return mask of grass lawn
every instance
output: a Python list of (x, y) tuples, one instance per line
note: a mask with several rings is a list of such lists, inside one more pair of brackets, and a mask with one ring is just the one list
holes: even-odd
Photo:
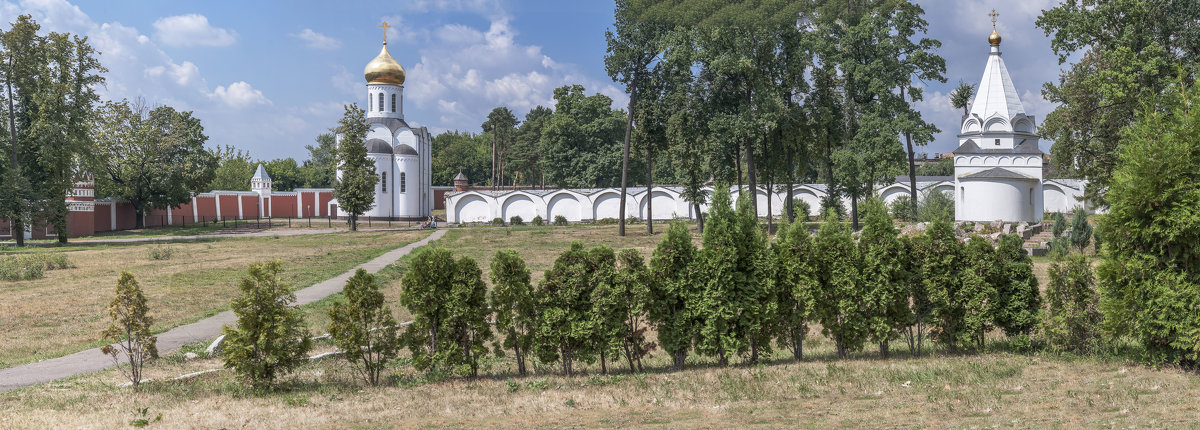
[[(814, 328), (805, 344), (806, 360), (797, 363), (778, 350), (765, 365), (721, 368), (704, 358), (691, 357), (685, 371), (669, 370), (669, 358), (657, 350), (647, 361), (648, 373), (628, 376), (625, 365), (610, 362), (611, 375), (599, 375), (599, 364), (579, 365), (584, 375), (571, 378), (558, 376), (556, 364), (534, 365), (530, 376), (517, 376), (512, 358), (488, 358), (478, 379), (439, 380), (414, 371), (403, 358), (395, 362), (383, 387), (365, 387), (346, 364), (336, 358), (314, 362), (286, 377), (279, 391), (253, 394), (227, 370), (179, 381), (170, 380), (177, 375), (223, 367), (219, 358), (182, 359), (183, 350), (146, 367), (146, 377), (155, 379), (139, 392), (116, 386), (125, 381), (115, 369), (0, 394), (0, 428), (84, 427), (125, 427), (146, 407), (148, 418), (163, 414), (158, 426), (188, 428), (601, 428), (630, 427), (703, 428), (758, 427), (774, 428), (983, 427), (1186, 427), (1200, 421), (1200, 376), (1189, 371), (1145, 368), (1124, 357), (1082, 357), (1010, 353), (1001, 334), (992, 334), (986, 352), (958, 356), (935, 349), (926, 357), (911, 358), (903, 342), (893, 343), (893, 359), (882, 360), (872, 346), (846, 360), (836, 360), (834, 345)], [(491, 256), (499, 249), (517, 249), (529, 264), (536, 283), (571, 241), (641, 250), (646, 258), (662, 236), (647, 236), (639, 225), (625, 238), (616, 237), (616, 226), (580, 226), (564, 227), (477, 227), (453, 229), (435, 244), (476, 259), (488, 279)], [(402, 322), (409, 317), (397, 304), (401, 277), (411, 255), (381, 272), (384, 293)], [(311, 332), (322, 333), (328, 322), (324, 312), (335, 297), (305, 307)], [(1038, 261), (1034, 270), (1044, 277), (1046, 261)], [(328, 343), (319, 343), (315, 352), (332, 350)], [(184, 351), (201, 351), (205, 346), (197, 343)]]
[[(58, 356), (101, 344), (98, 333), (107, 325), (107, 307), (120, 272), (125, 269), (135, 275), (146, 295), (157, 332), (226, 310), (239, 282), (250, 263), (278, 258), (284, 262), (285, 280), (296, 288), (310, 285), (338, 274), (385, 252), (424, 237), (428, 231), (398, 231), (216, 239), (164, 244), (93, 245), (76, 244), (50, 249), (7, 250), (5, 255), (21, 252), (60, 252), (66, 254), (76, 268), (48, 271), (43, 279), (28, 281), (0, 281), (0, 350), (0, 366), (8, 366)], [(167, 247), (172, 255), (164, 261), (151, 258), (151, 249)]]

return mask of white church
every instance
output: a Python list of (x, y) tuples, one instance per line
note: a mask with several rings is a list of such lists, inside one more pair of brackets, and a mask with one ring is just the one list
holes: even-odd
[[(1036, 223), (1041, 221), (1045, 212), (1067, 212), (1079, 207), (1089, 209), (1083, 198), (1086, 181), (1073, 179), (1043, 179), (1043, 153), (1040, 147), (1034, 117), (1026, 113), (1004, 63), (1000, 49), (1001, 38), (994, 28), (988, 39), (989, 51), (983, 74), (968, 114), (962, 120), (958, 147), (954, 152), (954, 176), (916, 177), (920, 199), (932, 192), (944, 193), (954, 198), (956, 221)], [(516, 190), (510, 191), (469, 190), (446, 194), (447, 222), (487, 222), (497, 218), (507, 221), (514, 215), (528, 221), (537, 216), (549, 221), (560, 215), (573, 222), (588, 221), (619, 217), (619, 189)], [(696, 218), (695, 210), (682, 196), (680, 187), (656, 186), (648, 195), (644, 188), (630, 190), (625, 213), (645, 220), (648, 206), (652, 207), (649, 215), (659, 220)], [(760, 188), (757, 193), (759, 216), (782, 216), (785, 206), (786, 190)], [(819, 215), (820, 202), (828, 194), (825, 184), (798, 184), (793, 189), (794, 197), (808, 202), (812, 216)], [(874, 192), (888, 203), (911, 192), (907, 176), (899, 176), (894, 182), (879, 185)], [(844, 205), (849, 208), (849, 198), (843, 198)], [(738, 191), (735, 187), (731, 191), (736, 199)]]
[[(370, 128), (365, 140), (368, 156), (374, 162), (376, 171), (380, 179), (375, 188), (375, 206), (360, 216), (377, 219), (422, 220), (429, 216), (434, 208), (431, 167), (431, 136), (426, 127), (413, 128), (405, 121), (403, 105), (405, 70), (387, 51), (386, 33), (381, 51), (364, 69), (367, 97), (366, 121)], [(349, 216), (338, 207), (337, 217)], [(342, 135), (337, 135), (339, 144)], [(381, 27), (388, 28), (386, 23)]]

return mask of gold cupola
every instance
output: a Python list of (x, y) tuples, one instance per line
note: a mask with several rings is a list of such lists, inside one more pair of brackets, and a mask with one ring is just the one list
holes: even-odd
[(991, 46), (1000, 46), (1002, 38), (994, 28), (993, 31), (989, 36), (988, 41)]
[(406, 75), (402, 66), (388, 53), (386, 40), (379, 54), (379, 55), (367, 64), (364, 70), (364, 75), (368, 84), (377, 84), (400, 85), (404, 84)]

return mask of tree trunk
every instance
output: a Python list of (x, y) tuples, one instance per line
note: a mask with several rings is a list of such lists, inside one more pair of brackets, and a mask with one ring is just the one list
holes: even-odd
[(739, 193), (743, 192), (743, 185), (742, 168), (741, 164), (742, 162), (742, 152), (739, 150), (735, 152), (735, 161), (737, 180), (737, 189)]
[(852, 231), (858, 231), (859, 227), (857, 207), (857, 194), (851, 194), (851, 207)]
[(647, 193), (645, 198), (646, 204), (646, 216), (647, 235), (654, 235), (653, 227), (652, 202), (653, 170), (653, 159), (652, 146), (650, 142), (647, 142)]
[(697, 203), (693, 203), (693, 205), (695, 212), (698, 224), (698, 233), (703, 235), (704, 227), (704, 215), (701, 211), (701, 206)]
[(680, 350), (682, 351), (677, 351), (672, 354), (672, 359), (674, 368), (678, 370), (683, 368), (686, 360), (687, 354), (687, 350)]
[(636, 95), (636, 85), (631, 90), (631, 94), (627, 112), (627, 125), (624, 139), (621, 175), (621, 185), (620, 202), (618, 226), (618, 236), (625, 236), (625, 228), (627, 188), (627, 180), (632, 128), (633, 126), (633, 112)]
[(885, 339), (881, 341), (879, 346), (881, 357), (885, 359), (889, 358), (889, 339)]
[(145, 227), (144, 218), (144, 210), (135, 208), (135, 229), (142, 229)]
[(785, 207), (786, 215), (789, 223), (795, 222), (794, 193), (794, 174), (795, 168), (793, 164), (793, 148), (789, 146), (786, 155), (787, 159), (786, 160), (788, 170), (787, 175), (787, 187)]
[(804, 334), (802, 329), (794, 329), (792, 335), (792, 344), (793, 354), (794, 358), (798, 361), (803, 361), (803, 346)]
[[(915, 154), (911, 136), (911, 131), (906, 130), (904, 133), (907, 148), (909, 165), (908, 166), (910, 180), (911, 212), (912, 220), (916, 222), (918, 214), (918, 197), (915, 176)], [(905, 92), (902, 86), (900, 92), (902, 101), (905, 97)]]
[(493, 123), (493, 138), (491, 144), (491, 185), (494, 192), (497, 188), (497, 162), (496, 153), (497, 125)]
[(607, 374), (606, 363), (606, 352), (602, 349), (600, 353), (600, 361), (602, 369), (602, 375), (606, 375)]
[[(10, 51), (9, 56), (6, 84), (8, 96), (9, 129), (10, 133), (11, 145), (10, 153), (11, 157), (11, 172), (12, 176), (15, 180), (21, 177), (20, 168), (18, 159), (19, 149), (18, 141), (16, 132), (15, 115), (15, 110), (13, 102), (12, 79), (12, 70), (13, 66), (12, 59), (12, 54)], [(20, 190), (15, 189), (16, 184), (14, 184), (15, 195), (11, 197), (19, 201), (14, 205), (17, 209), (12, 215), (11, 226), (13, 230), (13, 236), (18, 247), (24, 247), (24, 226), (20, 201)]]

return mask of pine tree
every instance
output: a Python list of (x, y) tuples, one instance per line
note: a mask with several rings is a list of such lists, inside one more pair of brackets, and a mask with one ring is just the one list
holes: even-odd
[(375, 162), (367, 156), (365, 140), (369, 128), (366, 123), (364, 111), (356, 105), (346, 105), (344, 115), (339, 123), (340, 140), (337, 147), (337, 161), (340, 174), (334, 184), (334, 196), (338, 201), (339, 210), (348, 214), (351, 231), (357, 231), (357, 217), (375, 206), (375, 190), (380, 179), (375, 170)]
[(1067, 222), (1064, 215), (1060, 212), (1055, 212), (1053, 216), (1052, 233), (1053, 237), (1057, 239), (1061, 237), (1063, 233), (1067, 230)]
[(387, 363), (398, 355), (403, 343), (398, 335), (399, 327), (390, 308), (384, 302), (384, 297), (374, 276), (359, 268), (347, 282), (343, 290), (344, 300), (335, 301), (328, 311), (330, 320), (329, 334), (332, 340), (343, 352), (343, 358), (347, 360), (367, 384), (375, 386), (381, 383), (380, 377)]
[(237, 317), (237, 326), (224, 326), (222, 330), (226, 340), (220, 352), (226, 368), (231, 368), (240, 376), (250, 381), (254, 388), (268, 388), (279, 374), (291, 371), (306, 361), (306, 354), (311, 348), (311, 342), (305, 326), (302, 311), (290, 304), (296, 300), (287, 284), (283, 283), (279, 276), (282, 270), (280, 260), (253, 264), (239, 285), (240, 295), (232, 300), (231, 308)]
[(889, 354), (889, 341), (900, 334), (900, 330), (912, 324), (913, 316), (909, 307), (909, 274), (901, 260), (906, 258), (903, 247), (885, 204), (877, 198), (871, 198), (864, 205), (865, 212), (864, 227), (860, 236), (859, 249), (862, 261), (861, 273), (869, 322), (868, 332), (871, 340), (879, 345), (881, 355), (886, 359)]
[(814, 244), (819, 285), (815, 297), (816, 306), (815, 315), (822, 328), (823, 334), (835, 340), (838, 358), (846, 358), (849, 352), (859, 350), (868, 334), (868, 322), (860, 272), (861, 258), (849, 230), (839, 219), (836, 211), (830, 210), (825, 213), (825, 219), (819, 230)]
[(782, 222), (772, 250), (775, 266), (775, 280), (777, 303), (777, 335), (778, 343), (790, 349), (794, 358), (798, 360), (803, 360), (803, 343), (809, 329), (808, 323), (813, 317), (816, 305), (815, 298), (818, 291), (818, 273), (815, 262), (816, 257), (811, 239), (806, 225), (801, 220), (790, 224), (785, 217)]
[(1070, 241), (1072, 245), (1082, 253), (1091, 242), (1093, 230), (1088, 221), (1086, 211), (1081, 208), (1076, 208), (1073, 214)]
[(996, 286), (995, 301), (993, 305), (993, 323), (1004, 331), (1009, 338), (1020, 337), (1023, 344), (1028, 344), (1028, 337), (1036, 327), (1041, 303), (1038, 281), (1034, 275), (1032, 262), (1028, 252), (1022, 248), (1023, 240), (1020, 236), (1014, 234), (1002, 235), (996, 250), (996, 264), (1001, 273), (999, 282)]
[(1065, 259), (1059, 259), (1052, 263), (1048, 271), (1049, 283), (1046, 294), (1047, 302), (1042, 328), (1044, 338), (1052, 350), (1079, 353), (1094, 352), (1099, 345), (1099, 327), (1103, 317), (1098, 308), (1098, 298), (1094, 287), (1095, 283), (1090, 261), (1083, 255), (1076, 254)]
[(495, 315), (496, 331), (504, 335), (503, 342), (494, 343), (494, 351), (497, 356), (503, 356), (503, 348), (512, 348), (518, 367), (518, 374), (525, 375), (527, 371), (526, 360), (532, 346), (533, 336), (537, 321), (537, 314), (529, 270), (517, 252), (513, 250), (504, 250), (496, 252), (491, 264), (491, 278), (493, 286), (490, 303)]
[(689, 303), (697, 298), (698, 289), (692, 281), (691, 272), (698, 253), (686, 224), (682, 222), (676, 221), (671, 223), (665, 236), (656, 248), (650, 262), (650, 278), (647, 307), (649, 320), (657, 331), (658, 345), (671, 356), (675, 368), (682, 368), (697, 333), (697, 319), (689, 310)]
[[(144, 363), (158, 357), (156, 342), (157, 338), (151, 334), (153, 319), (149, 316), (145, 298), (138, 283), (130, 272), (122, 272), (117, 283), (115, 295), (108, 308), (111, 321), (108, 327), (102, 333), (103, 338), (116, 343), (101, 347), (101, 352), (112, 357), (118, 368), (130, 381), (135, 389), (139, 389)], [(121, 367), (120, 354), (124, 355), (130, 365), (128, 369)]]

